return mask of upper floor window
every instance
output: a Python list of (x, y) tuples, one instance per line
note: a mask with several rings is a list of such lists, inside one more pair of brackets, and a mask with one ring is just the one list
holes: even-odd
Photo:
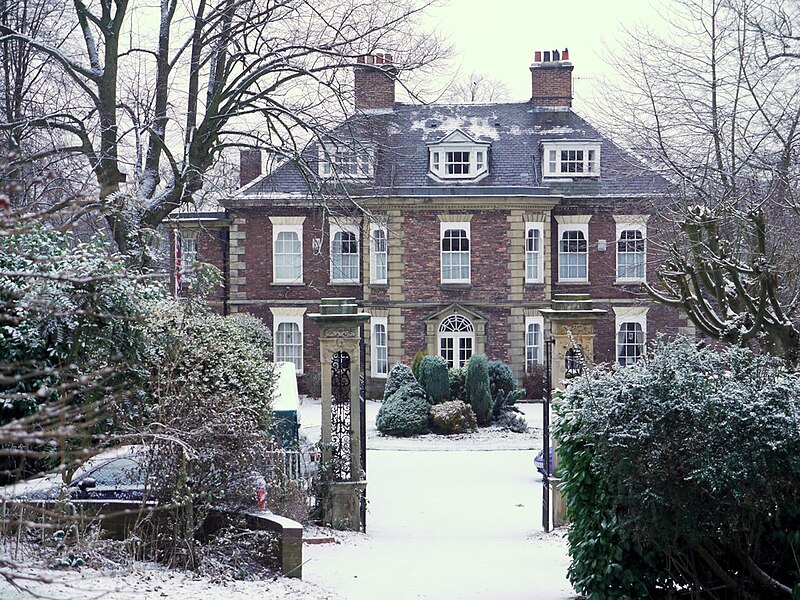
[(429, 175), (436, 180), (449, 180), (453, 179), (478, 180), (488, 174), (488, 153), (489, 143), (477, 141), (460, 131), (456, 130), (435, 143), (429, 144)]
[(588, 225), (560, 225), (559, 230), (558, 260), (559, 266), (559, 282), (570, 281), (584, 282), (588, 281)]
[(361, 145), (347, 146), (339, 144), (336, 144), (320, 148), (319, 165), (319, 175), (324, 178), (337, 176), (342, 178), (359, 179), (372, 177), (374, 172), (374, 149), (369, 146)]
[(370, 283), (383, 284), (387, 282), (387, 260), (388, 256), (387, 231), (385, 226), (379, 225), (372, 225), (370, 233)]
[(642, 222), (636, 223), (617, 221), (617, 240), (616, 244), (617, 258), (616, 277), (619, 282), (635, 282), (644, 281), (646, 276), (646, 225)]
[(441, 283), (470, 283), (470, 223), (441, 222), (440, 226), (441, 242)]
[(360, 261), (358, 229), (355, 225), (346, 225), (342, 226), (331, 224), (331, 283), (359, 283), (359, 265)]
[(302, 217), (270, 217), (273, 228), (273, 283), (301, 283), (303, 278), (302, 259)]
[(543, 280), (543, 223), (526, 223), (525, 253), (525, 279), (526, 283), (541, 283)]
[(546, 140), (542, 142), (543, 148), (543, 173), (545, 177), (597, 177), (600, 173), (600, 141), (585, 141)]

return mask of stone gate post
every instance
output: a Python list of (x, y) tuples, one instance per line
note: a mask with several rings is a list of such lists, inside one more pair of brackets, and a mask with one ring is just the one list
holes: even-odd
[(328, 484), (329, 496), (323, 500), (323, 519), (326, 524), (338, 529), (361, 530), (363, 526), (361, 515), (361, 502), (366, 489), (366, 476), (361, 463), (362, 447), (367, 441), (361, 438), (362, 420), (359, 377), (361, 370), (361, 347), (360, 326), (371, 317), (368, 313), (359, 313), (354, 298), (338, 299), (321, 299), (319, 313), (308, 316), (319, 325), (322, 408), (322, 466)]
[[(559, 385), (563, 381), (579, 375), (585, 367), (594, 363), (594, 322), (608, 311), (594, 308), (589, 294), (555, 294), (551, 303), (551, 308), (539, 310), (550, 323), (550, 334), (555, 341), (553, 352), (551, 379), (554, 385)], [(554, 477), (550, 479), (554, 484), (552, 489), (553, 497), (553, 524), (557, 527), (566, 523), (567, 517), (558, 479)], [(558, 465), (557, 441), (550, 439), (550, 446), (553, 450), (553, 467), (554, 473)]]

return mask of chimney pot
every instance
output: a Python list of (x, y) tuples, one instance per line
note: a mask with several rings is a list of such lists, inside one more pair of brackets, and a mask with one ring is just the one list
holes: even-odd
[(569, 52), (568, 48), (565, 48), (563, 51), (562, 56), (562, 60), (567, 61), (569, 60)]
[(544, 55), (543, 62), (550, 62), (551, 60), (551, 55), (550, 51), (544, 51)]
[(535, 51), (534, 61), (537, 62), (541, 62), (542, 58), (542, 52), (540, 51)]
[(553, 60), (555, 61), (559, 61), (560, 59), (560, 54), (558, 50), (553, 50)]
[(385, 55), (384, 53), (385, 62), (388, 63), (392, 63), (393, 61), (393, 55), (388, 53), (386, 53)]
[(366, 63), (369, 64), (374, 64), (375, 60), (375, 57), (372, 55), (367, 55), (366, 58)]
[(365, 56), (363, 55), (361, 55), (357, 57), (357, 63), (361, 64), (365, 63)]
[(384, 64), (384, 59), (383, 54), (377, 53), (375, 56), (375, 64)]

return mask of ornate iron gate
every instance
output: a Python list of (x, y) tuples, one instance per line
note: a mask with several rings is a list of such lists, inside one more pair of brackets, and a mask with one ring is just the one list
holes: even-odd
[(352, 436), (350, 393), (351, 386), (350, 357), (347, 352), (338, 351), (332, 354), (331, 363), (331, 388), (332, 392), (331, 415), (331, 454), (332, 462), (331, 467), (333, 479), (339, 481), (349, 481), (351, 477), (351, 434)]

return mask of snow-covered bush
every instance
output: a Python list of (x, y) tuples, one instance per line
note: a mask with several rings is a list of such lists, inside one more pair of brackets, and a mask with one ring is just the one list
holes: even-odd
[(496, 424), (515, 433), (525, 433), (528, 429), (528, 425), (524, 416), (517, 412), (508, 410), (509, 411), (502, 411), (496, 421)]
[(558, 406), (554, 434), (559, 440), (560, 473), (571, 526), (568, 533), (571, 559), (569, 576), (577, 591), (591, 598), (645, 598), (715, 589), (715, 598), (785, 598), (800, 587), (800, 578), (795, 557), (800, 555), (800, 460), (800, 379), (778, 360), (738, 348), (721, 351), (698, 349), (687, 339), (657, 346), (652, 357), (629, 367), (594, 371), (587, 377), (574, 378)]
[(477, 427), (475, 415), (471, 407), (459, 400), (447, 401), (430, 407), (430, 417), (432, 430), (436, 433), (446, 435), (474, 431)]
[(519, 389), (510, 367), (504, 362), (497, 360), (493, 360), (488, 363), (489, 371), (490, 390), (492, 397), (492, 416), (496, 421), (504, 411), (514, 411), (518, 410), (514, 406), (516, 402), (524, 397), (525, 390)]
[(454, 367), (449, 370), (450, 400), (459, 400), (466, 403), (467, 401), (465, 381), (466, 383), (466, 367)]
[(376, 427), (382, 434), (398, 436), (410, 436), (429, 432), (429, 405), (425, 391), (415, 382), (401, 387), (386, 400), (382, 404), (376, 419)]
[(408, 366), (398, 362), (394, 365), (389, 373), (385, 387), (383, 400), (385, 401), (390, 397), (401, 387), (408, 384), (417, 383), (417, 380), (412, 371)]
[(419, 368), (419, 384), (426, 392), (430, 401), (435, 404), (448, 399), (450, 392), (450, 385), (448, 369), (446, 361), (440, 355), (433, 356), (429, 355), (422, 358)]
[(465, 381), (465, 386), (467, 399), (475, 414), (479, 425), (487, 425), (491, 422), (492, 416), (492, 400), (489, 381), (488, 359), (485, 354), (476, 354), (471, 357), (467, 369)]

